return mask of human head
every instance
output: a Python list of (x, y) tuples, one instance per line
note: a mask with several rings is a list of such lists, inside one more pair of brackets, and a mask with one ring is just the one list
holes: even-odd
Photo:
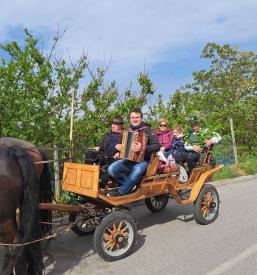
[(201, 128), (201, 126), (200, 122), (197, 122), (193, 123), (191, 127), (193, 132), (199, 132)]
[(119, 116), (117, 116), (113, 118), (111, 128), (112, 132), (117, 132), (123, 129), (123, 127), (124, 121), (123, 123), (123, 118)]
[(167, 129), (167, 125), (168, 123), (166, 119), (162, 118), (158, 121), (158, 123), (160, 131), (165, 131)]
[(142, 121), (143, 117), (143, 113), (142, 113), (141, 109), (137, 108), (134, 108), (130, 110), (129, 114), (129, 118), (131, 125), (135, 127), (140, 125)]
[(180, 125), (176, 125), (178, 126), (174, 127), (173, 132), (174, 137), (178, 137), (179, 135), (183, 134), (183, 130), (181, 126)]
[(196, 115), (190, 117), (191, 127), (193, 132), (197, 132), (201, 129), (202, 121), (199, 115), (200, 114)]

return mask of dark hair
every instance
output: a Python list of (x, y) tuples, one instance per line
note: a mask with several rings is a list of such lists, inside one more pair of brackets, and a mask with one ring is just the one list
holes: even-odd
[(134, 108), (130, 110), (128, 116), (130, 118), (131, 113), (135, 112), (133, 113), (139, 113), (141, 117), (142, 118), (143, 118), (143, 114), (141, 110), (141, 109), (138, 108)]

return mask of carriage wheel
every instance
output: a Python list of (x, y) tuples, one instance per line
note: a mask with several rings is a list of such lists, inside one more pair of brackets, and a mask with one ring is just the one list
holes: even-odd
[(164, 195), (160, 195), (152, 197), (145, 199), (145, 203), (147, 208), (153, 213), (157, 213), (163, 210), (167, 205), (169, 198), (170, 197), (166, 194), (162, 194)]
[(88, 218), (83, 218), (83, 216), (81, 214), (72, 212), (69, 216), (69, 222), (76, 222), (71, 228), (73, 232), (80, 236), (83, 236), (91, 234), (95, 231), (97, 224), (93, 221), (87, 222)]
[(197, 223), (204, 225), (209, 224), (213, 222), (217, 219), (219, 212), (219, 196), (217, 191), (215, 187), (209, 184), (205, 184), (202, 188), (199, 194), (197, 199), (194, 204), (194, 216)]
[(107, 261), (115, 261), (126, 257), (131, 254), (135, 245), (136, 236), (137, 232), (135, 223), (132, 217), (128, 213), (121, 211), (117, 211), (119, 212), (112, 213), (103, 218), (100, 224), (98, 225), (94, 234), (93, 242), (95, 251), (99, 254), (100, 257)]

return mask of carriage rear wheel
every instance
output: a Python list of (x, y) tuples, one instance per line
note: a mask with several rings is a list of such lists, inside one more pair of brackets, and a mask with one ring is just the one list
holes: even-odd
[(126, 257), (131, 254), (133, 250), (135, 245), (136, 237), (137, 232), (135, 223), (133, 219), (130, 215), (125, 212), (121, 211), (117, 211), (108, 215), (102, 219), (101, 223), (98, 225), (94, 234), (93, 242), (95, 251), (99, 254), (100, 257), (107, 261), (115, 261)]
[(167, 205), (169, 198), (168, 194), (164, 194), (160, 195), (152, 197), (145, 199), (145, 203), (147, 208), (153, 213), (157, 213), (163, 210)]
[(202, 188), (199, 194), (197, 199), (194, 204), (194, 217), (197, 223), (204, 225), (205, 225), (209, 224), (213, 222), (217, 219), (219, 212), (219, 196), (217, 191), (215, 187), (209, 184), (205, 184)]
[(95, 221), (94, 220), (90, 221), (88, 221), (88, 218), (83, 216), (82, 214), (72, 212), (69, 216), (69, 222), (75, 222), (71, 229), (75, 233), (79, 236), (83, 236), (91, 234), (95, 231), (97, 225)]

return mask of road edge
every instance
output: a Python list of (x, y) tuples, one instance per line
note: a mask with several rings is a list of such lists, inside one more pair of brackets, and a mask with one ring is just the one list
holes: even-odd
[(242, 176), (234, 178), (226, 179), (225, 180), (211, 181), (210, 183), (216, 186), (221, 186), (229, 184), (232, 184), (236, 182), (248, 181), (246, 180), (257, 178), (257, 174), (253, 174), (255, 175), (250, 175)]

